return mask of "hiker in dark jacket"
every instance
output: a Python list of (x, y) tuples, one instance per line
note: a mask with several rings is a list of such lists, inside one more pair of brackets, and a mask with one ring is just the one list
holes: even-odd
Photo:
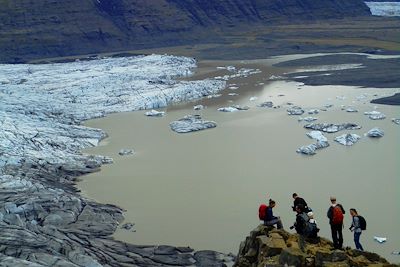
[(294, 227), (299, 236), (298, 237), (298, 241), (300, 249), (304, 252), (305, 250), (305, 233), (306, 223), (308, 219), (308, 216), (305, 214), (303, 205), (300, 204), (295, 207), (296, 213), (297, 211), (296, 218), (296, 222), (294, 223)]
[(309, 209), (307, 204), (305, 200), (303, 198), (299, 197), (297, 193), (293, 193), (292, 196), (294, 200), (292, 208), (294, 212), (295, 210), (296, 212), (296, 208), (298, 205), (302, 205), (300, 206), (304, 207), (304, 212), (308, 212), (312, 210), (310, 209)]
[(272, 210), (275, 206), (276, 204), (274, 200), (270, 199), (269, 200), (269, 205), (267, 209), (266, 216), (264, 221), (264, 225), (271, 226), (275, 225), (276, 223), (277, 229), (282, 229), (283, 227), (280, 217), (277, 217), (273, 215), (273, 211)]
[(356, 248), (357, 249), (361, 251), (364, 251), (362, 246), (360, 243), (360, 238), (362, 231), (359, 217), (357, 212), (356, 209), (352, 208), (350, 209), (350, 213), (352, 217), (352, 224), (350, 228), (350, 230), (354, 232), (354, 240)]
[(343, 237), (342, 233), (343, 223), (343, 218), (344, 218), (343, 214), (345, 214), (345, 210), (341, 204), (336, 203), (336, 198), (334, 197), (330, 197), (331, 205), (329, 209), (328, 208), (327, 216), (329, 219), (329, 221), (331, 228), (332, 239), (334, 246), (335, 249), (342, 249), (343, 243)]

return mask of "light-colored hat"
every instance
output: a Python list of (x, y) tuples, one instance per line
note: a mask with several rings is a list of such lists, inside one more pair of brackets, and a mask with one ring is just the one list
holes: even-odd
[(312, 217), (313, 216), (313, 212), (311, 211), (307, 213), (307, 215), (308, 217)]

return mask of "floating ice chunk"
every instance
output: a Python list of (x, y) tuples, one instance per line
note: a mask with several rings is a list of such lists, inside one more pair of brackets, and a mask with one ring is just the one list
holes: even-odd
[(229, 93), (228, 96), (238, 96), (240, 94), (234, 93)]
[(388, 0), (384, 2), (377, 2), (372, 0), (370, 1), (365, 2), (370, 9), (372, 15), (377, 16), (400, 16), (400, 2), (397, 2)]
[(376, 137), (374, 138), (378, 137), (376, 138), (383, 137), (384, 135), (384, 131), (378, 128), (374, 128), (372, 129), (365, 134), (370, 137)]
[(276, 75), (272, 75), (267, 79), (270, 80), (279, 80), (284, 79), (284, 77)]
[(217, 126), (216, 122), (203, 120), (200, 115), (188, 115), (183, 118), (178, 120), (179, 121), (174, 121), (170, 123), (170, 126), (172, 130), (178, 133), (186, 133), (195, 131), (204, 130), (210, 128), (214, 128)]
[(210, 99), (213, 98), (217, 98), (222, 96), (222, 94), (213, 94), (206, 97)]
[(304, 111), (301, 107), (295, 106), (292, 107), (288, 109), (287, 110), (288, 115), (301, 115), (305, 112)]
[(250, 97), (249, 101), (254, 101), (258, 99), (258, 97), (254, 96), (252, 97)]
[(346, 146), (350, 146), (356, 143), (361, 137), (359, 135), (355, 134), (343, 134), (343, 135), (336, 137), (334, 140), (339, 143)]
[(307, 155), (314, 155), (317, 153), (315, 152), (317, 148), (315, 144), (311, 144), (307, 146), (303, 146), (296, 150), (297, 153), (299, 153)]
[(152, 109), (154, 110), (149, 111), (145, 113), (146, 116), (155, 117), (161, 117), (165, 115), (165, 112), (163, 111), (159, 111)]
[(306, 112), (309, 114), (318, 114), (319, 112), (319, 110), (317, 109), (311, 109)]
[(350, 107), (346, 109), (346, 112), (353, 113), (358, 112), (358, 110), (352, 107)]
[(196, 105), (192, 108), (195, 110), (203, 110), (205, 107), (206, 106), (200, 105)]
[(324, 106), (325, 108), (329, 108), (333, 107), (333, 104), (325, 104)]
[(336, 99), (340, 100), (344, 100), (347, 98), (344, 96), (336, 96)]
[(273, 102), (269, 101), (267, 101), (262, 103), (261, 103), (256, 106), (261, 107), (265, 107), (269, 108), (273, 107)]
[(392, 122), (398, 125), (400, 125), (400, 119), (392, 118)]
[(400, 255), (400, 251), (392, 251), (391, 254), (396, 255)]
[(229, 107), (225, 107), (219, 108), (216, 110), (223, 112), (234, 112), (238, 111), (238, 109), (234, 107), (230, 106)]
[(352, 130), (361, 129), (361, 126), (358, 125), (354, 123), (333, 124), (331, 124), (333, 123), (312, 123), (304, 125), (304, 128), (309, 129), (317, 130), (329, 133), (332, 133), (337, 132), (343, 130)]
[(374, 110), (375, 111), (364, 112), (364, 114), (369, 116), (370, 119), (375, 120), (382, 120), (386, 118), (385, 114), (382, 113), (378, 111)]
[(299, 117), (298, 120), (299, 122), (303, 121), (308, 122), (310, 122), (318, 120), (318, 118), (312, 117), (304, 117), (306, 118)]
[(387, 241), (387, 238), (386, 237), (382, 237), (374, 236), (373, 239), (379, 243), (383, 243)]
[(232, 90), (236, 90), (240, 88), (237, 86), (229, 86), (228, 89)]
[(322, 142), (326, 142), (327, 140), (327, 139), (323, 134), (321, 131), (312, 131), (306, 134), (309, 138), (317, 140)]
[(122, 156), (130, 155), (134, 153), (133, 149), (128, 149), (124, 148), (126, 149), (121, 149), (118, 154)]
[(243, 110), (241, 111), (245, 110), (249, 110), (251, 108), (249, 106), (245, 106), (235, 105), (230, 106), (239, 110)]

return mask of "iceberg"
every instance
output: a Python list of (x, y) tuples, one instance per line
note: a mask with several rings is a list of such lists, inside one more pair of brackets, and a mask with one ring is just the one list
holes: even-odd
[(351, 146), (357, 142), (357, 141), (362, 138), (358, 135), (356, 134), (343, 134), (343, 135), (336, 137), (334, 140), (339, 143), (346, 146)]
[(170, 126), (172, 130), (178, 133), (186, 133), (190, 132), (203, 130), (211, 128), (215, 128), (217, 126), (216, 122), (203, 120), (200, 115), (188, 115), (183, 118), (178, 120), (179, 121), (174, 121), (170, 123)]
[(373, 239), (379, 243), (383, 243), (387, 241), (387, 238), (386, 237), (382, 237), (374, 236)]
[(149, 111), (145, 113), (146, 116), (155, 117), (161, 117), (165, 115), (165, 112), (163, 111), (159, 111), (152, 109), (154, 110)]

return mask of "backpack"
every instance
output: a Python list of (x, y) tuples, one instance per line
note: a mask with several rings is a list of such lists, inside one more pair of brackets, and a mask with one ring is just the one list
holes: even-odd
[(359, 219), (359, 223), (361, 230), (366, 230), (366, 222), (365, 218), (359, 215), (357, 216)]
[(342, 210), (340, 206), (338, 205), (336, 205), (332, 210), (332, 223), (335, 224), (342, 224), (343, 222), (343, 218), (344, 218)]
[(268, 206), (265, 204), (261, 204), (259, 207), (259, 219), (261, 220), (265, 220), (267, 213)]
[(317, 227), (316, 223), (311, 223), (309, 217), (304, 213), (303, 213), (300, 215), (303, 221), (303, 235), (306, 237), (312, 238), (316, 238), (319, 231), (318, 227)]

